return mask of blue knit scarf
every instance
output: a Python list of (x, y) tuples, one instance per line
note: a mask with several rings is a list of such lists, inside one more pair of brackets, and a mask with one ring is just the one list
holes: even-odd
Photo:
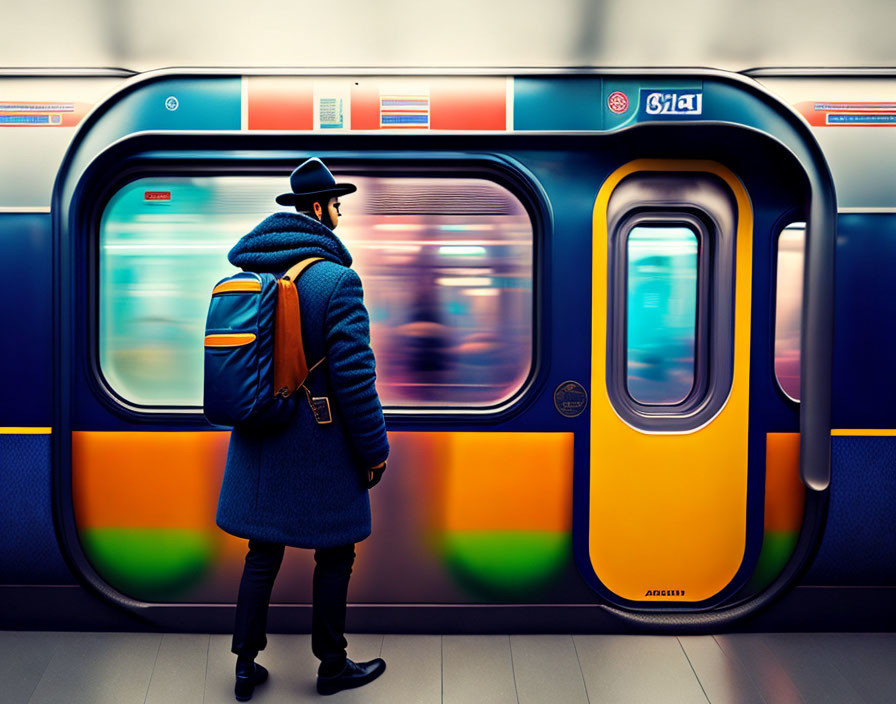
[(278, 273), (286, 270), (301, 259), (316, 256), (350, 267), (353, 258), (344, 245), (330, 229), (310, 217), (297, 213), (287, 213), (279, 212), (268, 217), (238, 241), (228, 254), (230, 263), (246, 271)]

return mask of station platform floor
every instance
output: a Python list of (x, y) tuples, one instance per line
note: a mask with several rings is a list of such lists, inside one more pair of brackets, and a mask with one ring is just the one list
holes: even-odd
[[(699, 636), (579, 635), (347, 635), (350, 658), (359, 661), (383, 656), (388, 669), (376, 682), (324, 698), (315, 692), (316, 661), (311, 652), (309, 635), (269, 634), (267, 647), (256, 660), (270, 670), (270, 680), (256, 688), (252, 701), (264, 704), (319, 701), (380, 703), (521, 704), (653, 704), (691, 704), (888, 703), (896, 701), (896, 634), (772, 634)], [(235, 701), (233, 694), (235, 657), (230, 651), (230, 635), (19, 631), (0, 631), (0, 702), (14, 704), (215, 704)]]

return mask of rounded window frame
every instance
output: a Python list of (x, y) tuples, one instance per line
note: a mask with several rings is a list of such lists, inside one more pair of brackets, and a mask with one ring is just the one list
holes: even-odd
[[(725, 182), (709, 172), (636, 172), (623, 179), (614, 190), (607, 205), (608, 260), (606, 388), (611, 405), (621, 419), (636, 430), (647, 433), (690, 433), (709, 423), (725, 406), (732, 388), (734, 356), (734, 291), (737, 206), (734, 195)], [(627, 389), (628, 237), (634, 228), (643, 224), (683, 226), (695, 231), (698, 237), (697, 302), (694, 354), (695, 360), (694, 385), (686, 398), (674, 404), (644, 404), (633, 399)]]
[[(508, 190), (522, 205), (531, 224), (532, 240), (532, 342), (527, 375), (513, 393), (498, 403), (474, 406), (384, 406), (385, 416), (410, 422), (444, 422), (453, 418), (461, 423), (472, 418), (495, 422), (522, 411), (543, 382), (546, 349), (543, 343), (545, 279), (543, 267), (551, 231), (550, 210), (543, 190), (534, 177), (512, 159), (501, 155), (445, 154), (435, 151), (409, 158), (361, 153), (328, 158), (336, 178), (349, 173), (366, 176), (470, 178), (488, 180)], [(126, 157), (116, 180), (103, 184), (98, 195), (87, 208), (85, 226), (90, 235), (87, 239), (88, 311), (87, 359), (89, 384), (100, 402), (117, 415), (140, 422), (154, 421), (163, 425), (175, 422), (179, 425), (207, 425), (201, 406), (143, 405), (126, 398), (109, 383), (99, 364), (100, 352), (99, 328), (100, 282), (99, 270), (100, 224), (111, 198), (124, 187), (143, 178), (205, 176), (288, 176), (294, 158), (286, 165), (263, 158), (254, 164), (246, 164), (244, 159), (223, 159), (212, 164), (205, 160), (172, 157), (168, 151), (162, 160), (153, 152), (141, 150)]]

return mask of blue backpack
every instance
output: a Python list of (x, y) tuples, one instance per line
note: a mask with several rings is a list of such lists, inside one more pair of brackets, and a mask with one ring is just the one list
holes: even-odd
[(290, 396), (299, 388), (303, 388), (318, 423), (329, 422), (329, 402), (325, 397), (313, 399), (304, 383), (310, 371), (317, 367), (325, 358), (308, 368), (302, 343), (300, 310), (295, 282), (307, 267), (322, 259), (318, 257), (302, 260), (279, 278), (269, 273), (242, 272), (223, 279), (214, 288), (207, 317), (204, 352), (204, 414), (215, 425), (254, 427), (276, 425), (286, 421), (295, 408)]

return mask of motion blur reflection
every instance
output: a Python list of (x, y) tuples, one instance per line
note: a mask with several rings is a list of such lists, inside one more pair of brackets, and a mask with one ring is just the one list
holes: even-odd
[[(510, 398), (530, 374), (532, 351), (532, 320), (533, 227), (525, 208), (511, 192), (490, 180), (466, 178), (432, 178), (360, 177), (346, 173), (339, 176), (358, 185), (358, 193), (343, 198), (337, 235), (346, 244), (364, 283), (366, 304), (371, 316), (371, 342), (377, 358), (377, 388), (384, 406), (442, 407), (491, 406)], [(111, 198), (100, 224), (100, 364), (109, 386), (131, 403), (149, 406), (202, 406), (204, 324), (210, 292), (218, 280), (234, 272), (225, 255), (235, 241), (275, 209), (273, 196), (282, 190), (282, 177), (213, 177), (144, 178), (127, 184)]]
[(627, 244), (628, 265), (627, 330), (627, 382), (630, 395), (638, 402), (648, 404), (674, 404), (683, 401), (694, 387), (697, 295), (698, 242), (694, 231), (684, 226), (637, 226), (629, 233)]
[(775, 372), (779, 383), (784, 392), (794, 400), (800, 400), (800, 344), (803, 289), (803, 271), (804, 259), (805, 223), (793, 223), (785, 228), (781, 233), (778, 240), (777, 284), (775, 328)]

